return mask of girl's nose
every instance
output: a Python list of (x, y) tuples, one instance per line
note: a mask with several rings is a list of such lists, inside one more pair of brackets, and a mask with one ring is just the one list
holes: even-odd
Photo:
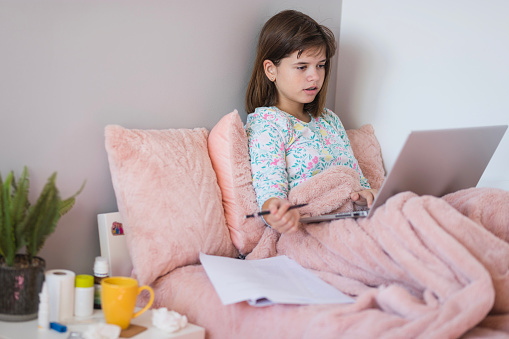
[(319, 79), (319, 75), (316, 69), (310, 68), (307, 76), (307, 80), (310, 81), (314, 81)]

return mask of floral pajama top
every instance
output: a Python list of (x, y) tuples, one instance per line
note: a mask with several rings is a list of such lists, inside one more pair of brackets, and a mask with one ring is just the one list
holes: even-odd
[(346, 132), (340, 120), (332, 111), (325, 109), (322, 115), (318, 118), (311, 117), (311, 121), (306, 123), (283, 111), (274, 107), (260, 107), (248, 116), (246, 125), (253, 178), (253, 183), (260, 208), (266, 200), (272, 197), (287, 198), (289, 190), (313, 176), (332, 166), (347, 166), (359, 172), (361, 186), (369, 190), (370, 187), (360, 168), (351, 148)]

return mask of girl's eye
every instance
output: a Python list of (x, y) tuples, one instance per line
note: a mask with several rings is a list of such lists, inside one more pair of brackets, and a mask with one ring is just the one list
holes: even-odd
[(299, 70), (305, 70), (306, 68), (306, 66), (300, 66), (296, 68)]
[(325, 64), (320, 64), (319, 63), (318, 68), (325, 68)]

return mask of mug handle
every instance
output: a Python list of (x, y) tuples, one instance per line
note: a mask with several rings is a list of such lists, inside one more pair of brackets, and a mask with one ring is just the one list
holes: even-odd
[(138, 311), (139, 312), (134, 313), (133, 318), (135, 318), (137, 317), (146, 311), (151, 307), (154, 300), (154, 293), (151, 287), (145, 285), (138, 288), (138, 295), (144, 290), (145, 290), (149, 291), (150, 295), (150, 299), (145, 307)]

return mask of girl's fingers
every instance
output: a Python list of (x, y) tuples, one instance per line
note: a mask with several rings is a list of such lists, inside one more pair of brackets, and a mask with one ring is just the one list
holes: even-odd
[(374, 196), (370, 191), (369, 194), (367, 198), (367, 204), (370, 209), (374, 200)]
[(357, 201), (358, 200), (360, 196), (359, 193), (355, 192), (351, 194), (351, 198), (353, 201)]
[(274, 199), (268, 204), (267, 208), (271, 213), (264, 217), (268, 224), (277, 231), (281, 233), (292, 232), (296, 232), (299, 228), (299, 223), (300, 215), (297, 209), (290, 210), (291, 203), (287, 201), (282, 199)]

